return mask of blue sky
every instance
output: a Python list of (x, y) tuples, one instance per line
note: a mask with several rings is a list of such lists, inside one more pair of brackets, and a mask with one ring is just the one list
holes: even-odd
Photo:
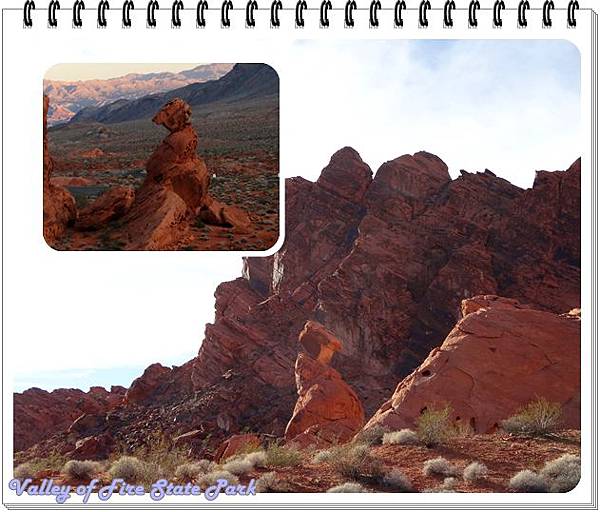
[[(281, 79), (282, 175), (316, 179), (332, 154), (345, 145), (353, 146), (374, 171), (385, 161), (424, 149), (436, 154), (448, 164), (452, 177), (462, 169), (472, 172), (488, 169), (522, 187), (531, 187), (536, 170), (565, 170), (580, 154), (579, 52), (570, 43), (557, 41), (304, 41), (294, 44), (278, 68)], [(53, 348), (43, 358), (13, 361), (17, 392), (31, 386), (47, 388), (127, 385), (151, 363), (180, 364), (197, 355), (206, 324), (214, 319), (214, 292), (218, 283), (240, 276), (241, 258), (227, 255), (213, 257), (186, 252), (175, 255), (153, 255), (112, 253), (63, 255), (52, 260), (52, 272), (31, 270), (37, 293), (27, 295), (27, 304), (47, 333), (44, 342)], [(25, 322), (21, 330), (23, 344), (36, 337), (36, 330)], [(56, 300), (52, 290), (72, 290), (68, 305)], [(89, 258), (97, 256), (102, 263), (91, 267)]]

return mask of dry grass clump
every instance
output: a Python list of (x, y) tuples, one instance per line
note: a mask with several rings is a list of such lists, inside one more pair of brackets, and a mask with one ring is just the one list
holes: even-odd
[(386, 428), (380, 425), (376, 425), (368, 429), (360, 432), (356, 435), (354, 439), (354, 443), (358, 444), (362, 444), (371, 446), (378, 445), (382, 444), (382, 441), (387, 431)]
[(270, 472), (262, 474), (256, 481), (256, 488), (257, 492), (287, 492), (289, 489), (287, 484), (279, 478), (275, 472)]
[(398, 492), (412, 492), (413, 488), (412, 484), (408, 478), (403, 472), (398, 469), (393, 469), (384, 475), (382, 481), (385, 486), (391, 487)]
[(266, 448), (266, 456), (265, 465), (269, 467), (281, 467), (296, 466), (302, 463), (304, 456), (300, 450), (293, 448), (283, 446), (273, 443)]
[(266, 466), (267, 462), (267, 454), (263, 449), (258, 451), (250, 452), (245, 456), (245, 460), (251, 463), (255, 467), (262, 468)]
[(89, 481), (102, 471), (102, 465), (97, 462), (89, 460), (79, 461), (81, 460), (71, 460), (65, 464), (62, 470), (62, 474), (76, 480), (85, 480)]
[(121, 478), (128, 483), (138, 483), (144, 476), (145, 470), (144, 463), (135, 457), (129, 456), (122, 456), (111, 465), (109, 472), (113, 479)]
[(431, 407), (422, 412), (416, 422), (416, 433), (420, 441), (428, 447), (436, 446), (443, 443), (454, 435), (454, 429), (450, 419), (451, 413), (451, 409), (448, 405), (442, 408), (437, 408)]
[(419, 444), (419, 438), (417, 434), (413, 430), (409, 429), (403, 429), (399, 431), (385, 433), (382, 440), (383, 444), (413, 445)]
[(581, 475), (581, 460), (579, 456), (570, 454), (566, 454), (551, 461), (546, 462), (539, 474), (547, 481), (549, 492), (567, 492), (575, 488), (579, 482)]
[(224, 471), (229, 472), (235, 475), (241, 475), (247, 473), (253, 469), (254, 469), (254, 464), (250, 461), (245, 458), (236, 458), (231, 460), (230, 460), (221, 466)]
[(35, 473), (35, 470), (32, 464), (28, 462), (26, 462), (19, 465), (14, 469), (13, 474), (15, 479), (23, 480), (27, 478), (32, 478)]
[(369, 446), (357, 444), (350, 443), (331, 448), (331, 458), (329, 463), (333, 469), (345, 477), (355, 479), (382, 479), (384, 472), (383, 466), (380, 461), (371, 455)]
[(175, 475), (177, 479), (186, 483), (195, 480), (198, 474), (208, 472), (213, 469), (214, 463), (206, 459), (202, 459), (196, 462), (190, 462), (182, 464), (177, 467), (175, 471)]
[(515, 415), (501, 422), (501, 428), (507, 432), (513, 434), (543, 436), (554, 432), (559, 428), (562, 413), (560, 404), (550, 402), (544, 398), (542, 398), (531, 402), (519, 409)]
[(438, 458), (426, 460), (423, 467), (423, 474), (427, 476), (433, 476), (435, 475), (449, 477), (457, 476), (459, 472), (458, 468), (450, 463), (448, 460), (442, 457), (436, 457)]
[(466, 466), (463, 472), (463, 479), (468, 482), (475, 482), (483, 480), (487, 477), (488, 472), (488, 468), (483, 464), (475, 461)]
[(220, 470), (216, 470), (205, 474), (198, 475), (197, 481), (199, 486), (204, 489), (210, 486), (216, 485), (219, 480), (226, 480), (229, 485), (235, 485), (239, 483), (239, 479), (234, 475), (228, 471)]
[(455, 491), (454, 490), (458, 483), (458, 479), (454, 477), (446, 477), (443, 482), (441, 487), (445, 490), (451, 491)]
[(330, 447), (330, 449), (325, 449), (319, 450), (315, 452), (311, 460), (313, 464), (327, 463), (327, 462), (331, 461), (333, 455), (333, 451)]
[(335, 486), (331, 488), (326, 491), (328, 493), (357, 493), (368, 492), (361, 484), (354, 482), (347, 482), (342, 484)]
[(509, 489), (519, 492), (535, 493), (536, 492), (547, 492), (548, 488), (547, 482), (543, 477), (531, 470), (522, 470), (513, 476), (510, 480), (508, 486)]

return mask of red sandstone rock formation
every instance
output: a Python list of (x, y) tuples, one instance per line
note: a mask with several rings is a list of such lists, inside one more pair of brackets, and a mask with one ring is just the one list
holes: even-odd
[(54, 164), (48, 148), (47, 131), (47, 115), (49, 103), (47, 96), (44, 96), (43, 103), (43, 235), (47, 243), (52, 246), (57, 242), (64, 233), (67, 226), (72, 224), (76, 220), (77, 213), (75, 199), (66, 189), (51, 182), (52, 175)]
[(156, 362), (148, 367), (141, 376), (134, 380), (130, 387), (125, 394), (125, 402), (128, 404), (132, 404), (141, 403), (151, 398), (156, 388), (162, 385), (167, 380), (167, 376), (172, 372), (172, 370)]
[(88, 393), (75, 389), (59, 389), (48, 392), (35, 387), (13, 395), (14, 411), (14, 447), (15, 451), (23, 450), (44, 438), (59, 432), (64, 432), (79, 417), (83, 414), (103, 414), (115, 408), (122, 402), (125, 392), (125, 388), (118, 386), (114, 386), (108, 391), (101, 387), (92, 387)]
[(121, 217), (127, 212), (134, 202), (135, 193), (133, 187), (123, 186), (117, 186), (108, 190), (101, 195), (92, 203), (80, 211), (75, 225), (76, 229), (83, 231), (98, 229), (104, 226), (108, 223)]
[(365, 421), (363, 408), (357, 395), (344, 381), (339, 372), (328, 366), (333, 354), (342, 348), (341, 342), (317, 322), (308, 321), (298, 339), (309, 354), (300, 353), (295, 363), (295, 372), (298, 397), (292, 416), (285, 430), (285, 439), (289, 442), (302, 447), (349, 441), (363, 425)]
[(507, 294), (543, 311), (561, 313), (579, 305), (579, 185), (580, 165), (578, 160), (565, 172), (538, 173), (533, 189), (523, 190), (487, 171), (474, 174), (464, 172), (453, 181), (441, 159), (425, 152), (404, 156), (382, 165), (373, 179), (356, 151), (347, 147), (335, 153), (316, 184), (297, 177), (286, 181), (286, 239), (281, 251), (269, 258), (246, 258), (242, 278), (220, 285), (216, 292), (216, 321), (208, 326), (192, 375), (197, 392), (226, 383), (221, 376), (230, 371), (244, 384), (234, 398), (209, 399), (204, 413), (229, 407), (235, 429), (256, 419), (255, 430), (282, 433), (281, 419), (295, 406), (293, 367), (296, 337), (308, 318), (317, 320), (345, 342), (333, 365), (356, 391), (370, 416), (390, 395), (399, 381), (417, 367), (432, 349), (440, 344), (459, 318), (462, 299), (480, 294)]
[(224, 461), (241, 451), (251, 448), (257, 448), (261, 446), (261, 440), (257, 435), (251, 434), (239, 434), (230, 437), (222, 443), (215, 452), (213, 459), (217, 462)]
[[(308, 320), (316, 320), (345, 343), (332, 364), (355, 391), (370, 416), (391, 395), (398, 382), (420, 365), (434, 346), (439, 346), (460, 317), (461, 300), (479, 294), (507, 295), (542, 312), (559, 314), (579, 306), (580, 266), (580, 216), (579, 160), (565, 172), (538, 172), (533, 188), (525, 191), (490, 173), (464, 173), (452, 181), (442, 160), (430, 154), (405, 155), (382, 166), (374, 178), (356, 151), (346, 147), (336, 153), (316, 184), (298, 177), (286, 180), (286, 239), (281, 251), (268, 258), (246, 258), (242, 277), (220, 285), (216, 290), (215, 321), (208, 326), (197, 358), (165, 375), (146, 401), (111, 414), (110, 431), (119, 442), (135, 448), (154, 429), (175, 436), (194, 430), (211, 433), (217, 442), (245, 428), (281, 436), (297, 400), (293, 366), (297, 355), (297, 336)], [(20, 422), (15, 410), (15, 426)]]
[(127, 249), (149, 249), (158, 250), (167, 248), (183, 236), (195, 211), (205, 203), (208, 194), (209, 176), (205, 163), (197, 154), (198, 137), (191, 123), (191, 109), (183, 100), (175, 99), (166, 104), (153, 118), (153, 122), (166, 128), (170, 133), (152, 154), (146, 165), (147, 176), (137, 193), (133, 206), (123, 220)]
[(451, 406), (455, 420), (467, 423), (479, 434), (494, 431), (501, 422), (530, 401), (543, 397), (562, 406), (564, 427), (579, 428), (580, 422), (580, 317), (575, 313), (562, 315), (541, 311), (522, 305), (516, 300), (487, 295), (464, 300), (462, 304), (462, 318), (440, 346), (434, 349), (420, 366), (400, 383), (391, 398), (381, 406), (365, 427), (382, 426), (389, 430), (411, 427), (422, 411), (428, 407), (446, 404)]
[(250, 219), (246, 212), (234, 206), (223, 205), (209, 196), (210, 175), (204, 162), (197, 154), (198, 137), (191, 123), (191, 109), (187, 103), (177, 98), (166, 104), (153, 118), (153, 122), (166, 128), (170, 133), (152, 154), (146, 165), (147, 176), (139, 190), (129, 213), (123, 218), (124, 234), (127, 241), (126, 249), (158, 250), (171, 248), (179, 241), (184, 239), (194, 218), (198, 215), (209, 223), (235, 228), (242, 233), (249, 228)]

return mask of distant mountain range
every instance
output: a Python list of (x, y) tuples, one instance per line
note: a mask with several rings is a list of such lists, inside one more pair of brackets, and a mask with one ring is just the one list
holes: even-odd
[(50, 104), (48, 115), (48, 125), (69, 121), (74, 115), (84, 108), (91, 107), (99, 107), (118, 100), (139, 98), (150, 94), (163, 92), (181, 87), (192, 83), (205, 82), (218, 79), (227, 73), (232, 69), (233, 64), (209, 64), (199, 66), (176, 73), (170, 72), (146, 73), (132, 73), (116, 78), (73, 81), (44, 80), (44, 94), (49, 96)]
[(279, 79), (277, 74), (270, 66), (263, 64), (236, 64), (227, 74), (218, 79), (200, 83), (194, 83), (165, 92), (146, 95), (137, 99), (120, 99), (112, 103), (101, 106), (83, 108), (75, 115), (71, 119), (69, 123), (96, 122), (109, 124), (151, 117), (167, 102), (176, 97), (181, 98), (193, 107), (216, 102), (233, 102), (275, 95), (279, 94)]

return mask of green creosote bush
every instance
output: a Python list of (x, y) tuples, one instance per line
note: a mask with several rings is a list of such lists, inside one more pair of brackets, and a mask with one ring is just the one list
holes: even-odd
[(447, 441), (454, 433), (454, 429), (450, 419), (451, 411), (451, 407), (447, 405), (441, 408), (431, 407), (425, 409), (421, 414), (416, 421), (416, 434), (420, 441), (428, 447), (439, 445)]
[(335, 471), (348, 478), (357, 479), (361, 478), (374, 479), (382, 479), (384, 472), (383, 466), (380, 461), (371, 454), (369, 446), (358, 444), (348, 443), (348, 444), (337, 446), (331, 449), (332, 454), (329, 463)]
[(266, 467), (277, 467), (296, 466), (301, 464), (304, 458), (304, 454), (299, 450), (289, 447), (279, 445), (275, 443), (271, 443), (266, 450)]
[(560, 404), (550, 402), (544, 398), (540, 398), (527, 404), (518, 410), (516, 414), (501, 422), (500, 426), (505, 431), (512, 434), (543, 436), (555, 432), (559, 427), (562, 414)]

